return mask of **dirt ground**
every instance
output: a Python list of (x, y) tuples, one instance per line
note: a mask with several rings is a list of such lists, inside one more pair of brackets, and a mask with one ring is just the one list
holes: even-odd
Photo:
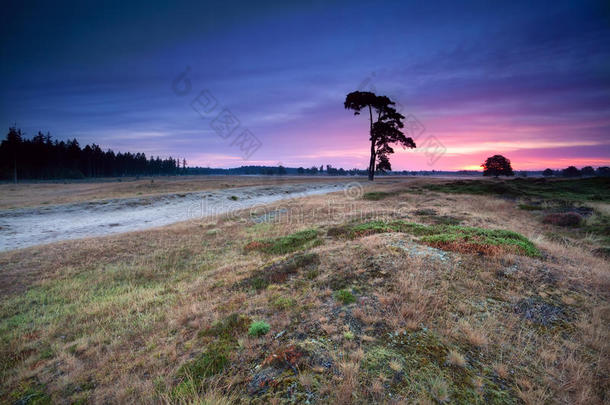
[(45, 243), (141, 230), (166, 225), (177, 222), (224, 214), (228, 212), (250, 208), (281, 200), (337, 191), (342, 189), (346, 182), (331, 182), (288, 184), (283, 181), (279, 184), (270, 184), (258, 186), (225, 188), (207, 191), (151, 195), (127, 198), (117, 198), (55, 205), (22, 209), (0, 210), (0, 251), (16, 249)]

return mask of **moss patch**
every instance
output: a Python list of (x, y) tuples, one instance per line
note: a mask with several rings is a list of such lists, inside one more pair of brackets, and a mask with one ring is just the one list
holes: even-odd
[(390, 333), (387, 344), (372, 348), (367, 354), (365, 361), (365, 367), (368, 373), (373, 376), (380, 373), (392, 378), (390, 389), (400, 395), (422, 397), (438, 401), (442, 399), (451, 403), (466, 404), (482, 404), (486, 403), (503, 404), (518, 403), (513, 392), (500, 386), (495, 381), (489, 370), (475, 359), (470, 359), (465, 367), (458, 367), (447, 362), (449, 351), (457, 349), (452, 345), (443, 342), (437, 334), (430, 330), (424, 328), (413, 332)]

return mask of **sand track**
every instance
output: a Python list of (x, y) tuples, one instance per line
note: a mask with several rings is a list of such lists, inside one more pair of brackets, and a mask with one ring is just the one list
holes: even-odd
[(75, 203), (43, 207), (7, 210), (0, 210), (0, 252), (64, 240), (106, 235), (152, 228), (197, 218), (224, 214), (234, 211), (270, 203), (281, 200), (340, 191), (347, 182), (336, 183), (318, 183), (271, 185), (235, 188), (186, 193), (177, 193), (146, 197), (113, 199), (99, 201)]

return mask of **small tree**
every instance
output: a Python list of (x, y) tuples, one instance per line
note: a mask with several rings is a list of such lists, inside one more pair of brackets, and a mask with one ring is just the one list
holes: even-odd
[[(368, 177), (372, 182), (376, 171), (384, 172), (391, 169), (389, 157), (394, 151), (390, 145), (398, 143), (405, 148), (415, 148), (416, 146), (412, 138), (405, 136), (401, 130), (404, 126), (402, 121), (405, 117), (396, 111), (394, 107), (395, 103), (386, 96), (378, 96), (371, 92), (365, 92), (355, 91), (347, 95), (344, 104), (345, 109), (349, 109), (354, 111), (354, 115), (359, 115), (362, 109), (368, 109), (369, 114), (370, 134), (370, 158), (368, 170)], [(373, 110), (375, 111), (375, 119), (374, 121)]]
[(485, 162), (480, 166), (484, 168), (483, 176), (492, 176), (497, 177), (501, 175), (506, 176), (513, 176), (514, 174), (511, 164), (510, 160), (501, 155), (494, 155), (494, 156), (487, 158)]
[(595, 171), (593, 167), (589, 166), (586, 166), (581, 169), (581, 174), (584, 176), (593, 176), (595, 175)]
[(562, 176), (565, 177), (577, 177), (581, 176), (581, 172), (574, 166), (570, 166), (565, 169), (562, 170)]
[(548, 177), (553, 176), (554, 174), (553, 170), (549, 168), (546, 168), (542, 173), (543, 176)]

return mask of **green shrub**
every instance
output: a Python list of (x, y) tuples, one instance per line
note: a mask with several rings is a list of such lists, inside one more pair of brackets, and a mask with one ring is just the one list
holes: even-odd
[(348, 290), (346, 289), (341, 289), (343, 290), (339, 290), (334, 293), (334, 298), (339, 301), (343, 303), (345, 305), (355, 302), (356, 300), (355, 296)]
[(251, 336), (258, 337), (264, 335), (268, 333), (270, 329), (270, 325), (267, 323), (263, 321), (256, 321), (251, 323), (248, 333)]

